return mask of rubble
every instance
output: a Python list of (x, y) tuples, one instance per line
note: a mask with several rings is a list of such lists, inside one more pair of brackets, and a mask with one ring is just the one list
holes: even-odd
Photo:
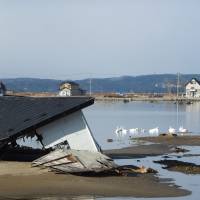
[(189, 150), (179, 147), (175, 147), (173, 150), (177, 153), (182, 153), (189, 152)]
[(85, 150), (76, 150), (68, 149), (62, 148), (64, 149), (57, 149), (42, 157), (32, 162), (32, 166), (35, 167), (47, 167), (54, 171), (58, 171), (64, 173), (72, 173), (91, 172), (91, 171), (96, 172), (107, 171), (118, 167), (111, 158), (108, 157), (104, 155), (100, 152), (94, 152)]

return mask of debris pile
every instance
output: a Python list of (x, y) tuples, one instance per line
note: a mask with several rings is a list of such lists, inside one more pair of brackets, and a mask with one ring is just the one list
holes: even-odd
[(130, 165), (131, 166), (122, 166), (117, 169), (124, 171), (122, 170), (127, 170), (127, 172), (132, 172), (141, 174), (152, 173), (157, 173), (157, 171), (151, 168), (147, 168), (143, 166), (139, 167)]
[(48, 168), (52, 171), (60, 173), (70, 173), (80, 175), (91, 175), (100, 176), (105, 175), (109, 176), (113, 175), (118, 176), (128, 176), (132, 174), (158, 173), (154, 170), (150, 168), (145, 168), (144, 166), (138, 167), (130, 165), (123, 166), (119, 166), (110, 158), (104, 155), (99, 152), (83, 151), (64, 149), (56, 149), (48, 154), (32, 162), (32, 167)]
[(189, 152), (189, 150), (179, 147), (175, 147), (173, 150), (177, 153), (182, 153)]
[(63, 173), (72, 173), (95, 172), (107, 171), (109, 170), (118, 167), (111, 158), (108, 157), (99, 152), (95, 152), (84, 150), (78, 151), (80, 150), (64, 149), (57, 149), (42, 157), (32, 162), (32, 166), (35, 167), (49, 168), (49, 169)]

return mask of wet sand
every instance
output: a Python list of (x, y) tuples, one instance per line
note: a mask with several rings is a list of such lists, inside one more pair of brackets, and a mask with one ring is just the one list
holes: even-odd
[(143, 158), (149, 156), (156, 156), (171, 153), (173, 152), (173, 146), (171, 146), (164, 144), (150, 144), (148, 145), (143, 145), (128, 147), (120, 149), (105, 150), (104, 153), (114, 159), (118, 159), (135, 158)]
[(180, 145), (191, 146), (200, 146), (200, 135), (187, 135), (185, 136), (165, 136), (153, 137), (149, 137), (139, 138), (139, 140), (155, 143), (158, 143), (170, 145), (182, 146)]
[(188, 135), (190, 136), (179, 136), (175, 137), (173, 136), (169, 136), (149, 137), (137, 138), (137, 141), (150, 142), (154, 144), (146, 144), (129, 147), (124, 148), (120, 149), (105, 150), (104, 153), (109, 156), (113, 158), (143, 158), (149, 156), (155, 156), (167, 154), (171, 153), (176, 152), (176, 147), (179, 146), (200, 146), (200, 136), (192, 136)]
[(167, 170), (181, 172), (185, 174), (191, 174), (195, 175), (196, 174), (200, 174), (200, 165), (197, 165), (193, 163), (186, 162), (175, 160), (161, 160), (157, 161), (154, 161), (154, 162), (159, 164), (164, 165), (163, 169), (169, 169)]
[(13, 198), (27, 198), (51, 196), (61, 197), (64, 196), (77, 196), (81, 195), (104, 196), (108, 197), (121, 196), (144, 197), (171, 197), (189, 195), (190, 192), (177, 187), (177, 186), (167, 183), (166, 180), (162, 180), (152, 174), (135, 174), (135, 176), (128, 177), (124, 176), (91, 177), (86, 177), (71, 175), (55, 174), (46, 170), (42, 170), (37, 168), (31, 168), (31, 163), (17, 162), (6, 162), (0, 161), (0, 199)]

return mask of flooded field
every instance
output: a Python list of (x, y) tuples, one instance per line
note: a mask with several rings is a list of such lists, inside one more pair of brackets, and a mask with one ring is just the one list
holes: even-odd
[[(117, 126), (122, 126), (128, 129), (137, 127), (147, 129), (147, 130), (158, 126), (161, 132), (165, 132), (171, 126), (177, 129), (181, 126), (185, 127), (194, 134), (200, 134), (200, 104), (199, 102), (189, 105), (184, 104), (178, 106), (172, 102), (159, 102), (155, 103), (145, 102), (135, 102), (125, 103), (121, 102), (107, 103), (97, 102), (95, 105), (85, 110), (85, 114), (96, 138), (104, 150), (105, 149), (118, 148), (133, 145), (133, 143), (126, 137), (120, 141), (117, 141), (116, 136), (114, 132)], [(181, 200), (190, 199), (194, 200), (198, 199), (200, 183), (199, 184), (200, 175), (189, 175), (178, 172), (174, 172), (163, 169), (161, 165), (155, 163), (152, 161), (160, 160), (162, 156), (158, 156), (154, 157), (141, 158), (138, 163), (137, 159), (127, 159), (115, 160), (119, 164), (130, 164), (150, 167), (159, 171), (159, 177), (169, 179), (172, 183), (175, 183), (185, 189), (192, 191), (191, 196), (172, 198), (173, 199)], [(190, 162), (197, 164), (199, 164), (199, 158), (200, 148), (199, 146), (193, 147), (184, 146), (184, 148), (189, 149), (192, 156), (189, 157), (181, 155), (171, 154), (168, 159), (177, 159), (181, 161)], [(115, 198), (99, 198), (102, 199), (107, 199), (111, 200), (122, 199), (120, 196)], [(111, 138), (115, 141), (112, 143), (108, 143), (106, 139)], [(138, 199), (136, 198), (124, 198), (127, 199)], [(168, 198), (157, 198), (163, 200)]]
[(154, 103), (146, 102), (131, 102), (127, 103), (119, 102), (96, 102), (94, 105), (84, 110), (86, 117), (96, 139), (103, 149), (117, 148), (122, 147), (129, 145), (129, 142), (125, 141), (122, 141), (121, 144), (117, 143), (107, 143), (108, 138), (116, 139), (115, 130), (118, 126), (122, 126), (127, 129), (136, 128), (142, 128), (148, 130), (159, 126), (160, 132), (166, 132), (170, 126), (177, 129), (181, 126), (185, 127), (193, 134), (200, 134), (200, 102), (197, 102), (191, 105), (184, 104), (179, 106), (177, 111), (177, 105), (172, 102), (158, 102)]

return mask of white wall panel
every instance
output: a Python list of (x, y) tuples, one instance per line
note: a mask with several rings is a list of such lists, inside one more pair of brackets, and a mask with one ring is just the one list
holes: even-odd
[(92, 135), (87, 124), (83, 115), (82, 111), (77, 111), (77, 112), (57, 120), (53, 122), (38, 129), (37, 128), (37, 133), (43, 136), (43, 143), (46, 149), (47, 148), (52, 147), (62, 142), (67, 140), (69, 145), (71, 149), (82, 150), (98, 151)]

